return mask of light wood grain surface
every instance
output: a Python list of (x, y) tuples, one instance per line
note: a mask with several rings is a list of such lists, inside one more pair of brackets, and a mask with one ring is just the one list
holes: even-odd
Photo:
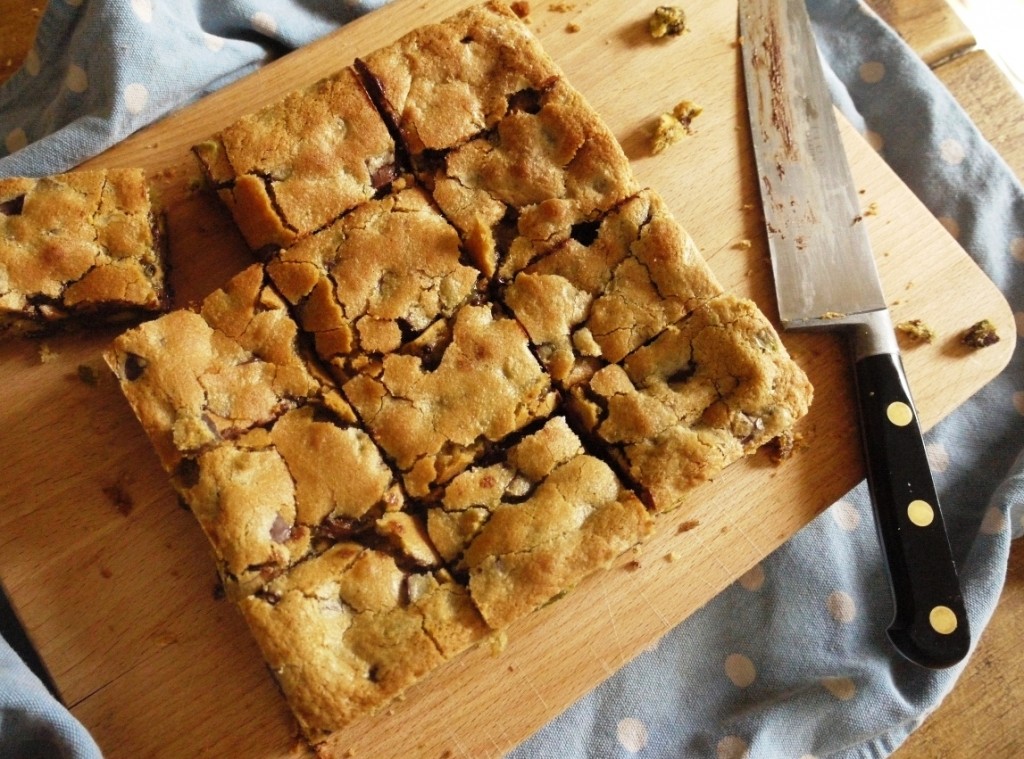
[[(965, 675), (944, 705), (896, 755), (902, 759), (914, 759), (936, 756), (990, 756), (999, 758), (1019, 755), (1021, 747), (1018, 739), (1005, 729), (1005, 717), (1021, 706), (1020, 684), (1024, 682), (1024, 664), (1017, 658), (1017, 632), (1024, 621), (1024, 552), (1017, 548), (1011, 558), (1011, 569), (1004, 597)], [(879, 1), (875, 6), (931, 64), (938, 64), (937, 72), (968, 109), (984, 132), (1020, 174), (1022, 141), (1013, 139), (1022, 123), (1019, 100), (1009, 97), (1006, 86), (1000, 86), (983, 54), (957, 55), (971, 51), (974, 37), (952, 18), (947, 7), (937, 0), (921, 3)], [(27, 50), (37, 16), (35, 7), (20, 0), (0, 0), (0, 76), (14, 69)], [(187, 519), (169, 513), (172, 534), (192, 545), (192, 553), (201, 554), (201, 548)], [(259, 672), (252, 674), (252, 687), (261, 689), (264, 675)], [(90, 719), (116, 721), (117, 715), (89, 714)], [(168, 633), (158, 644), (166, 649), (175, 643)], [(96, 571), (112, 571), (98, 555)], [(614, 658), (599, 661), (602, 668), (614, 667)], [(742, 567), (729, 567), (719, 582)], [(721, 543), (722, 535), (711, 540)], [(186, 577), (189, 582), (202, 578)], [(772, 536), (763, 536), (770, 544)]]

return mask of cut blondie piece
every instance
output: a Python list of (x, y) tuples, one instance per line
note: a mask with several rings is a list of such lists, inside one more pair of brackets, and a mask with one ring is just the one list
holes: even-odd
[(618, 363), (606, 366), (572, 389), (570, 405), (579, 422), (618, 460), (622, 468), (660, 512), (675, 508), (692, 485), (711, 478), (726, 466), (788, 430), (807, 412), (813, 391), (803, 371), (792, 361), (771, 324), (751, 302), (725, 294), (701, 303), (689, 316), (663, 330), (657, 337)]
[(387, 703), (427, 673), (490, 633), (463, 587), (454, 581), (446, 570), (426, 571), (403, 568), (390, 554), (354, 543), (341, 543), (268, 584), (261, 593), (241, 599), (240, 607), (266, 659), (307, 738), (317, 742), (339, 728)]
[(397, 176), (394, 141), (352, 69), (347, 68), (238, 121), (194, 149), (206, 175), (228, 207), (249, 246), (260, 255), (287, 245), (334, 221), (345, 212), (367, 200)]
[(266, 266), (272, 280), (296, 310), (301, 329), (314, 336), (317, 353), (343, 380), (371, 357), (393, 352), (440, 318), (447, 318), (475, 293), (479, 272), (461, 262), (459, 235), (434, 208), (425, 192), (412, 186), (364, 204), (321, 231), (283, 251)]
[(570, 238), (559, 247), (523, 269), (507, 287), (502, 298), (528, 332), (531, 341), (552, 378), (569, 387), (601, 365), (617, 362), (722, 290), (691, 240), (673, 219), (657, 194), (647, 189), (614, 209), (596, 224), (591, 236)]
[(0, 179), (0, 332), (38, 333), (75, 320), (124, 321), (164, 309), (168, 302), (160, 218), (152, 209), (146, 177), (142, 170), (78, 171), (41, 179), (19, 178)]
[(492, 313), (491, 306), (464, 305), (450, 320), (439, 321), (417, 339), (367, 367), (343, 385), (343, 392), (371, 434), (402, 474), (406, 491), (412, 496), (424, 496), (478, 460), (492, 446), (528, 424), (551, 413), (556, 401), (549, 379), (529, 350), (525, 333), (515, 320)]
[(452, 563), (455, 574), (467, 573), (470, 596), (489, 626), (499, 630), (576, 586), (578, 582), (597, 569), (608, 566), (615, 558), (644, 540), (653, 528), (653, 519), (638, 498), (625, 488), (608, 465), (586, 452), (564, 418), (555, 416), (537, 431), (510, 447), (496, 464), (477, 466), (456, 476), (443, 490), (440, 502), (427, 510), (427, 530), (442, 559)]
[(471, 255), (483, 272), (507, 279), (533, 258), (569, 238), (589, 239), (600, 216), (638, 191), (630, 166), (618, 143), (596, 113), (569, 84), (559, 78), (529, 97), (513, 101), (507, 114), (492, 131), (479, 136), (420, 170), (441, 210), (461, 232)]
[(392, 44), (357, 61), (356, 66), (369, 92), (401, 138), (403, 145), (412, 157), (422, 156), (425, 152), (450, 150), (497, 124), (508, 112), (519, 96), (537, 92), (562, 74), (519, 18), (503, 3), (489, 2), (470, 8), (439, 23), (420, 27)]

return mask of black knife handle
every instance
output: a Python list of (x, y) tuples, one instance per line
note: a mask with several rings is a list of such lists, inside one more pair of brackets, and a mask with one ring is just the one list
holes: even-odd
[(895, 606), (895, 616), (887, 632), (893, 644), (907, 659), (929, 668), (946, 668), (963, 660), (970, 647), (970, 631), (959, 582), (915, 410), (899, 354), (883, 353), (858, 359), (854, 368), (868, 480), (880, 541), (884, 550)]

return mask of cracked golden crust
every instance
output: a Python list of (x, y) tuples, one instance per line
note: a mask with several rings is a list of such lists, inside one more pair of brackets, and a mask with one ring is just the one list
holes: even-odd
[(367, 56), (362, 62), (381, 92), (410, 152), (415, 156), (426, 150), (448, 150), (484, 130), (493, 127), (508, 111), (510, 98), (521, 91), (541, 88), (561, 74), (539, 43), (510, 9), (502, 3), (490, 2), (467, 9), (441, 23), (420, 27), (394, 43)]
[(625, 488), (608, 465), (584, 451), (582, 444), (562, 417), (556, 417), (511, 448), (502, 462), (469, 470), (457, 476), (445, 489), (438, 505), (428, 509), (427, 528), (443, 555), (469, 576), (468, 586), (471, 598), (490, 627), (500, 629), (573, 588), (587, 575), (608, 565), (623, 552), (643, 541), (653, 527), (653, 520), (639, 499)]
[(352, 69), (347, 68), (252, 114), (246, 115), (209, 140), (193, 148), (208, 178), (232, 213), (249, 246), (254, 250), (286, 246), (335, 220), (345, 212), (371, 198), (395, 161), (395, 145), (383, 122)]
[(612, 451), (633, 481), (649, 493), (658, 511), (676, 508), (687, 490), (787, 430), (808, 410), (813, 390), (803, 371), (791, 360), (773, 327), (751, 302), (725, 294), (700, 304), (688, 317), (672, 325), (620, 363), (601, 368), (586, 382), (573, 387), (570, 404), (578, 420)]
[(194, 454), (228, 437), (234, 437), (260, 425), (266, 424), (302, 401), (325, 393), (324, 380), (311, 371), (297, 344), (298, 330), (280, 297), (267, 288), (262, 267), (253, 265), (232, 279), (226, 286), (207, 297), (199, 311), (177, 310), (119, 335), (103, 356), (120, 381), (122, 390), (152, 441), (166, 469), (173, 470), (184, 456)]
[(448, 317), (475, 292), (479, 273), (462, 262), (458, 235), (430, 203), (429, 197), (419, 188), (408, 188), (362, 205), (327, 228), (281, 252), (266, 268), (279, 290), (296, 308), (301, 327), (314, 336), (319, 357), (346, 373), (350, 357), (394, 352), (410, 333), (420, 333), (439, 318)]
[(419, 354), (398, 352), (383, 356), (379, 371), (362, 371), (343, 385), (343, 392), (371, 434), (402, 473), (405, 488), (412, 496), (423, 496), (437, 484), (445, 482), (479, 458), (491, 443), (498, 442), (530, 422), (548, 415), (556, 402), (549, 380), (529, 350), (523, 330), (513, 319), (494, 317), (490, 307), (464, 305), (447, 324), (438, 325), (443, 335), (439, 361), (426, 363)]
[(446, 154), (444, 165), (429, 176), (435, 200), (443, 212), (461, 232), (470, 255), (485, 274), (509, 278), (527, 262), (569, 238), (575, 225), (594, 220), (639, 190), (622, 149), (598, 115), (565, 80), (557, 80), (535, 93), (536, 101), (511, 111), (490, 131)]
[(242, 599), (240, 608), (303, 729), (312, 740), (318, 740), (360, 716), (383, 705), (428, 672), (490, 633), (472, 605), (464, 588), (453, 582), (446, 572), (410, 572), (402, 570), (388, 554), (344, 542), (293, 569), (291, 573), (270, 583), (262, 594)]
[(563, 245), (523, 269), (505, 291), (503, 299), (526, 330), (551, 377), (566, 385), (573, 385), (595, 363), (616, 363), (694, 309), (697, 305), (722, 291), (690, 237), (679, 227), (658, 195), (647, 189), (623, 203), (601, 219), (593, 233), (593, 239), (579, 240), (570, 237)]
[(151, 207), (148, 187), (143, 170), (76, 171), (42, 179), (16, 178), (0, 179), (0, 335), (9, 328), (17, 332), (35, 332), (71, 319), (87, 317), (102, 320), (120, 320), (163, 309), (167, 300), (164, 262), (157, 231), (158, 221)]

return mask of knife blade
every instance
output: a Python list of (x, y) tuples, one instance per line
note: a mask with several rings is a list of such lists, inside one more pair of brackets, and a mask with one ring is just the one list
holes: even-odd
[(962, 660), (970, 649), (971, 638), (964, 602), (918, 420), (850, 171), (803, 0), (739, 0), (739, 31), (752, 141), (781, 320), (784, 328), (837, 330), (845, 334), (850, 343), (864, 461), (879, 540), (885, 557), (895, 613), (886, 633), (894, 646), (905, 658), (928, 668), (945, 668)]

